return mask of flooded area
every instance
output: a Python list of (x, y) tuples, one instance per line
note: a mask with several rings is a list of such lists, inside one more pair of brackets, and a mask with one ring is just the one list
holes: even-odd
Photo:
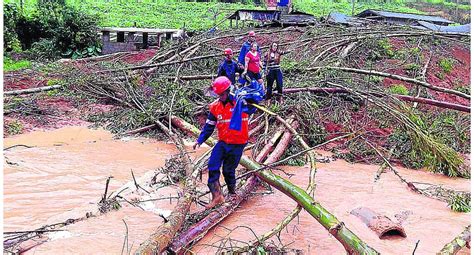
[[(100, 129), (94, 130), (83, 127), (68, 127), (52, 131), (39, 131), (4, 139), (4, 148), (19, 144), (34, 146), (30, 148), (19, 146), (4, 151), (4, 231), (15, 231), (30, 230), (49, 224), (84, 215), (91, 208), (97, 208), (97, 203), (104, 192), (107, 176), (113, 176), (109, 188), (113, 192), (132, 179), (130, 169), (137, 178), (145, 173), (164, 166), (165, 160), (177, 152), (173, 144), (142, 138), (128, 138), (116, 139), (108, 132)], [(378, 181), (374, 183), (374, 176), (379, 169), (378, 165), (351, 164), (342, 160), (336, 160), (329, 163), (319, 163), (316, 178), (317, 187), (315, 200), (332, 213), (365, 242), (383, 254), (412, 254), (419, 239), (416, 254), (434, 254), (461, 232), (470, 222), (470, 214), (451, 212), (446, 203), (411, 192), (392, 172), (385, 172)], [(121, 209), (64, 227), (64, 231), (49, 234), (50, 240), (29, 250), (26, 254), (120, 254), (122, 249), (134, 251), (164, 220), (152, 211), (124, 204)], [(217, 227), (211, 230), (192, 250), (200, 254), (214, 253), (225, 237), (245, 242), (253, 239), (254, 235), (246, 226), (258, 235), (269, 231), (296, 206), (295, 202), (274, 188), (272, 194), (267, 194), (266, 188), (260, 187), (258, 191), (246, 201)], [(345, 254), (343, 247), (313, 218), (303, 210), (299, 216), (280, 235), (281, 243), (291, 248), (300, 249), (306, 254)], [(393, 237), (382, 240), (359, 219), (350, 213), (354, 208), (367, 207), (394, 220), (401, 219), (407, 238)], [(470, 191), (470, 180), (453, 178), (398, 167), (400, 174), (407, 180), (443, 185), (458, 190)], [(284, 166), (285, 173), (294, 174), (289, 180), (301, 187), (307, 187), (309, 168)], [(164, 199), (152, 202), (150, 207), (171, 211), (177, 200)], [(161, 197), (176, 196), (177, 187), (162, 188), (158, 192)], [(202, 210), (201, 206), (193, 205), (192, 211)], [(281, 244), (276, 237), (271, 240), (276, 244)], [(469, 250), (463, 249), (464, 254), (469, 254)], [(200, 189), (206, 187), (201, 183)]]

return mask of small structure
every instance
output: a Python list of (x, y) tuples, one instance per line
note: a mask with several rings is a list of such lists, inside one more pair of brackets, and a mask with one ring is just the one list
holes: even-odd
[[(157, 44), (159, 47), (162, 37), (168, 40), (171, 40), (176, 37), (183, 35), (183, 30), (177, 29), (160, 29), (138, 28), (133, 27), (127, 28), (123, 28), (105, 27), (100, 29), (102, 36), (102, 44), (103, 42), (102, 54), (109, 54), (117, 52), (137, 50), (139, 48), (148, 48), (149, 44), (149, 36), (156, 36)], [(116, 41), (110, 41), (111, 33), (116, 33)], [(137, 42), (135, 37), (139, 38), (141, 33), (142, 42)], [(127, 35), (125, 38), (125, 33)]]
[(382, 21), (391, 24), (416, 26), (418, 21), (423, 21), (432, 23), (437, 25), (446, 26), (455, 23), (445, 19), (441, 17), (424, 15), (405, 13), (390, 12), (386, 11), (374, 10), (368, 9), (356, 15), (358, 17), (376, 20)]
[(227, 18), (230, 19), (230, 24), (231, 28), (233, 26), (232, 21), (235, 20), (237, 28), (239, 25), (239, 21), (258, 21), (263, 23), (268, 22), (272, 22), (279, 19), (281, 14), (281, 12), (276, 10), (255, 10), (245, 9), (241, 9), (236, 11)]
[(310, 25), (318, 23), (316, 19), (313, 15), (297, 11), (286, 14), (279, 10), (252, 10), (242, 9), (237, 11), (228, 17), (230, 21), (230, 26), (233, 27), (232, 21), (235, 20), (237, 28), (239, 25), (239, 21), (253, 21), (281, 26), (304, 25)]

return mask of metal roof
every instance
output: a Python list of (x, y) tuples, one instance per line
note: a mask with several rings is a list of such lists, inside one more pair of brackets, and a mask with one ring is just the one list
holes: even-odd
[(276, 19), (281, 13), (281, 11), (275, 10), (265, 10), (245, 9), (240, 9), (236, 11), (231, 15), (226, 18), (229, 19), (242, 19), (240, 20), (247, 19), (252, 19), (256, 20), (265, 19)]
[(462, 25), (456, 26), (442, 26), (427, 22), (422, 21), (418, 21), (418, 22), (423, 28), (435, 31), (441, 32), (445, 32), (464, 33), (470, 33), (470, 29), (471, 25), (469, 24)]
[(422, 15), (406, 13), (401, 13), (384, 11), (368, 9), (362, 12), (355, 16), (362, 17), (373, 16), (377, 16), (389, 18), (394, 18), (412, 20), (419, 20), (423, 21), (432, 22), (449, 23), (450, 24), (455, 22), (453, 22), (448, 20), (441, 17), (434, 16)]
[(328, 16), (327, 21), (331, 23), (342, 24), (356, 26), (362, 25), (367, 22), (364, 21), (359, 18), (349, 16), (341, 13), (335, 12), (331, 12)]

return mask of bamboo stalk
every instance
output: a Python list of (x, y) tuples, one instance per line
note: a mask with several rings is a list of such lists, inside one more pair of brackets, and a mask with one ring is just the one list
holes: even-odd
[(445, 245), (441, 251), (436, 254), (440, 255), (453, 255), (455, 254), (465, 246), (470, 244), (471, 235), (470, 230), (470, 225), (468, 225), (461, 234), (456, 237), (450, 242)]

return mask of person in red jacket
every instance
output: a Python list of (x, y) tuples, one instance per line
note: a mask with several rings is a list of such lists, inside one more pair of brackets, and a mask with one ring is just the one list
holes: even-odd
[(242, 124), (240, 132), (229, 128), (233, 110), (235, 106), (236, 101), (230, 94), (231, 81), (226, 76), (222, 76), (215, 79), (212, 85), (212, 91), (220, 97), (209, 105), (210, 111), (208, 117), (199, 137), (193, 147), (195, 149), (207, 140), (212, 134), (216, 126), (218, 130), (218, 142), (214, 147), (211, 154), (208, 165), (209, 174), (208, 181), (208, 186), (212, 195), (212, 201), (205, 207), (209, 209), (224, 202), (225, 200), (221, 190), (219, 179), (221, 165), (223, 174), (230, 195), (234, 195), (236, 183), (235, 172), (245, 147), (248, 141), (248, 117), (257, 109), (254, 107), (249, 107), (247, 111), (242, 112)]

